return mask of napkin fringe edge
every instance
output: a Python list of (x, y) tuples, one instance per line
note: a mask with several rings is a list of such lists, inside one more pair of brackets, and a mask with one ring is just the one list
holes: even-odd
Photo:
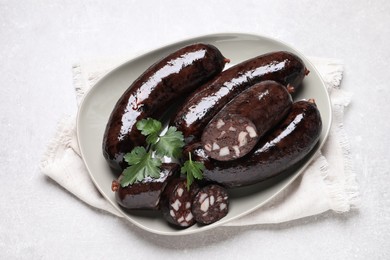
[[(344, 128), (344, 124), (340, 124), (338, 128), (339, 139), (339, 143), (342, 150), (344, 161), (344, 168), (345, 180), (344, 191), (345, 189), (347, 203), (351, 206), (349, 209), (354, 208), (358, 208), (360, 204), (361, 200), (360, 195), (360, 189), (358, 184), (357, 179), (356, 173), (354, 169), (352, 160), (350, 142), (347, 134)], [(344, 122), (344, 107), (336, 112), (335, 115), (339, 120), (339, 122)], [(345, 95), (349, 102), (350, 100), (350, 95)]]
[(69, 122), (75, 117), (68, 115), (62, 117), (58, 123), (54, 134), (48, 143), (46, 147), (46, 151), (43, 153), (42, 158), (39, 164), (39, 168), (41, 172), (48, 176), (46, 169), (50, 164), (54, 162), (56, 156), (61, 156), (65, 151), (61, 151), (58, 155), (58, 153), (62, 147), (69, 147), (71, 141), (70, 134), (72, 131), (69, 126)]
[(334, 110), (334, 114), (335, 120), (338, 124), (335, 129), (336, 129), (339, 137), (338, 142), (341, 148), (344, 160), (343, 159), (344, 171), (345, 179), (335, 182), (332, 178), (328, 173), (328, 171), (321, 171), (322, 176), (330, 197), (331, 209), (336, 212), (339, 213), (347, 212), (354, 208), (358, 208), (360, 203), (360, 199), (359, 186), (357, 182), (356, 175), (353, 166), (350, 148), (350, 143), (347, 135), (344, 129), (343, 124), (338, 122), (343, 122), (344, 108), (346, 106), (349, 104), (350, 96), (345, 94), (346, 101), (339, 108)]
[(80, 63), (75, 63), (77, 64), (73, 64), (72, 69), (73, 77), (73, 81), (74, 89), (76, 93), (76, 100), (79, 106), (82, 99), (86, 92), (86, 90), (85, 86), (87, 85), (86, 82), (85, 78), (83, 77), (84, 73), (82, 72), (82, 68)]

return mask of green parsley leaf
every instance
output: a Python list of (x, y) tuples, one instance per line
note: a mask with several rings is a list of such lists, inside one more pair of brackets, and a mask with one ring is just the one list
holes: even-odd
[(145, 148), (144, 147), (136, 146), (131, 152), (124, 155), (124, 160), (130, 165), (138, 164), (146, 154), (147, 152)]
[[(138, 121), (136, 125), (137, 129), (140, 130), (142, 135), (146, 136), (146, 141), (150, 146), (148, 150), (143, 147), (136, 147), (129, 153), (124, 156), (124, 160), (130, 165), (123, 171), (120, 183), (122, 187), (124, 187), (143, 180), (147, 177), (158, 178), (160, 177), (160, 167), (162, 163), (161, 157), (166, 156), (177, 159), (181, 156), (184, 145), (184, 138), (182, 132), (178, 131), (176, 127), (169, 127), (165, 135), (159, 136), (163, 125), (157, 120), (149, 118)], [(198, 162), (190, 162), (193, 164), (186, 166), (190, 168), (202, 169), (201, 166), (197, 166)], [(187, 175), (193, 180), (194, 176), (201, 176), (201, 173), (196, 173)]]
[(124, 159), (128, 162), (130, 166), (125, 169), (122, 174), (123, 175), (120, 181), (121, 186), (124, 187), (132, 184), (138, 181), (142, 181), (144, 178), (149, 176), (153, 178), (160, 178), (160, 170), (159, 168), (162, 162), (159, 158), (153, 158), (150, 152), (146, 152), (145, 147), (135, 147), (132, 151), (124, 156)]
[(182, 132), (178, 131), (176, 127), (171, 126), (163, 136), (160, 136), (160, 138), (156, 144), (155, 147), (157, 155), (162, 156), (166, 156), (171, 157), (178, 158), (181, 156), (183, 145), (184, 147), (184, 138)]
[(189, 151), (189, 159), (185, 162), (181, 168), (181, 172), (182, 174), (186, 174), (187, 178), (187, 189), (189, 190), (192, 183), (193, 183), (194, 179), (203, 179), (203, 173), (202, 173), (205, 168), (204, 164), (200, 162), (194, 161), (193, 162), (191, 158), (191, 154)]
[(160, 131), (161, 133), (162, 123), (157, 120), (150, 118), (146, 118), (148, 119), (143, 119), (137, 122), (136, 126), (138, 130), (140, 130), (142, 135), (147, 136), (146, 140), (148, 144), (156, 144), (158, 140), (159, 136)]

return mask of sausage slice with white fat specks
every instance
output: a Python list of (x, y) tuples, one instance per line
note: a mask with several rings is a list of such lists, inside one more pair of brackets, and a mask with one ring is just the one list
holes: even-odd
[(206, 186), (199, 190), (192, 203), (192, 213), (195, 219), (198, 223), (205, 224), (210, 224), (215, 222), (221, 219), (227, 215), (229, 207), (228, 193), (227, 193), (226, 189), (218, 185), (212, 184), (207, 186)]
[(203, 147), (208, 155), (212, 158), (219, 161), (228, 161), (237, 159), (242, 157), (249, 153), (255, 146), (260, 138), (271, 129), (277, 125), (280, 121), (286, 117), (292, 106), (292, 99), (289, 93), (289, 89), (274, 81), (265, 81), (256, 84), (242, 92), (227, 104), (209, 123), (204, 130), (201, 139)]
[(242, 157), (243, 156), (251, 151), (258, 141), (258, 134), (255, 126), (251, 120), (243, 116), (227, 114), (211, 122), (203, 133), (202, 138), (203, 147), (211, 158), (221, 161), (226, 161)]
[(160, 204), (160, 208), (162, 212), (165, 219), (170, 223), (179, 227), (183, 227), (183, 228), (191, 226), (196, 223), (196, 222), (191, 211), (192, 201), (199, 189), (198, 185), (195, 183), (193, 183), (188, 191), (187, 187), (187, 183), (186, 179), (182, 178), (178, 178), (171, 181), (164, 190)]

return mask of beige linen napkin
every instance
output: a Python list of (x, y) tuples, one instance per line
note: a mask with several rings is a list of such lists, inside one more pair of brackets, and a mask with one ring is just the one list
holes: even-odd
[[(321, 74), (327, 86), (331, 98), (333, 109), (333, 122), (329, 137), (321, 152), (316, 153), (316, 158), (299, 178), (294, 181), (290, 186), (264, 206), (250, 214), (226, 224), (228, 226), (235, 226), (272, 223), (279, 223), (314, 215), (330, 210), (341, 213), (349, 211), (353, 207), (357, 207), (359, 199), (359, 192), (350, 158), (349, 144), (343, 128), (343, 120), (344, 110), (350, 102), (350, 94), (340, 89), (343, 67), (339, 60), (319, 58), (310, 58), (312, 62)], [(43, 156), (40, 166), (41, 172), (55, 181), (79, 199), (92, 206), (109, 212), (117, 216), (123, 216), (105, 200), (98, 191), (91, 180), (81, 158), (76, 135), (75, 115), (63, 117), (53, 139), (49, 142), (47, 150)], [(73, 66), (74, 82), (78, 103), (86, 92), (92, 86), (107, 72), (121, 62), (117, 60), (107, 60), (98, 62), (77, 64)]]

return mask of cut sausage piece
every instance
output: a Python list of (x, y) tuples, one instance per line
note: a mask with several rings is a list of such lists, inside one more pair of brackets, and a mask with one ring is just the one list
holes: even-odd
[(167, 185), (173, 178), (179, 174), (180, 168), (178, 164), (170, 163), (165, 163), (161, 165), (160, 176), (159, 178), (155, 178), (147, 177), (140, 182), (136, 182), (131, 185), (124, 187), (120, 186), (119, 181), (114, 181), (112, 185), (112, 190), (116, 192), (116, 200), (118, 204), (125, 208), (130, 209), (151, 209), (156, 210), (159, 206), (161, 194)]
[(186, 147), (186, 151), (192, 151), (192, 159), (203, 163), (205, 167), (203, 174), (205, 180), (215, 182), (228, 188), (250, 185), (273, 177), (292, 167), (303, 160), (315, 146), (320, 137), (322, 126), (322, 122), (320, 113), (313, 101), (299, 101), (294, 103), (290, 112), (286, 118), (276, 127), (262, 138), (258, 143), (253, 151), (245, 156), (234, 161), (218, 161), (214, 160), (207, 155), (201, 144), (193, 144)]
[(267, 80), (273, 80), (278, 82), (285, 86), (296, 90), (301, 84), (304, 77), (308, 72), (302, 60), (296, 55), (292, 53), (283, 51), (264, 54), (247, 60), (221, 72), (219, 75), (199, 88), (189, 96), (174, 118), (173, 123), (183, 134), (187, 143), (191, 143), (199, 141), (203, 130), (215, 115), (232, 99), (246, 89), (255, 84)]
[(232, 100), (212, 119), (203, 132), (201, 139), (204, 148), (209, 156), (214, 159), (220, 161), (228, 161), (243, 157), (253, 149), (259, 140), (264, 134), (277, 125), (282, 119), (286, 117), (292, 106), (292, 99), (286, 87), (274, 81), (265, 81), (254, 85), (241, 93)]
[(191, 226), (196, 223), (196, 222), (191, 211), (192, 201), (199, 189), (198, 185), (195, 183), (193, 183), (188, 191), (187, 187), (187, 183), (186, 179), (182, 178), (178, 178), (171, 181), (166, 188), (163, 193), (160, 205), (161, 210), (165, 219), (170, 223), (176, 226), (181, 227), (187, 227)]
[(251, 151), (258, 141), (258, 135), (255, 124), (247, 118), (237, 115), (228, 115), (210, 123), (205, 130), (202, 136), (202, 141), (204, 148), (209, 156), (214, 159), (221, 161), (226, 161), (239, 158)]
[(192, 206), (192, 212), (197, 222), (203, 224), (210, 224), (215, 222), (221, 219), (227, 215), (229, 207), (228, 193), (227, 193), (226, 189), (218, 185), (213, 184), (204, 187), (198, 192), (193, 201)]

